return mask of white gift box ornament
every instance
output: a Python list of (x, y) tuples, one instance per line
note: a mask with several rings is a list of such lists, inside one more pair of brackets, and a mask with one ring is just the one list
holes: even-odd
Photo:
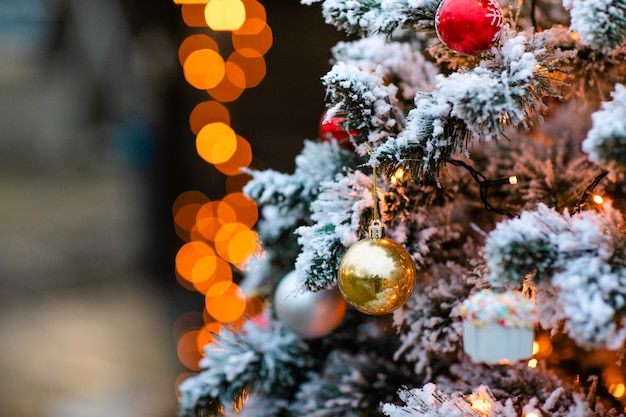
[(532, 355), (536, 317), (536, 309), (535, 302), (527, 298), (523, 293), (518, 291), (494, 292), (490, 290), (483, 290), (474, 294), (464, 301), (461, 306), (461, 312), (463, 319), (463, 347), (466, 354), (475, 362), (482, 362), (490, 364), (500, 364), (516, 362), (520, 360), (530, 358)]

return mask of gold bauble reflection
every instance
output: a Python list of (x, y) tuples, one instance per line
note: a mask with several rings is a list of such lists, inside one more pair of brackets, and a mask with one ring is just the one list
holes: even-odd
[(343, 257), (339, 265), (337, 278), (339, 288), (346, 301), (361, 312), (372, 315), (380, 315), (389, 313), (400, 307), (408, 300), (415, 286), (416, 272), (413, 260), (408, 253), (402, 246), (390, 239), (382, 238), (377, 240), (368, 238), (359, 241), (350, 247)]

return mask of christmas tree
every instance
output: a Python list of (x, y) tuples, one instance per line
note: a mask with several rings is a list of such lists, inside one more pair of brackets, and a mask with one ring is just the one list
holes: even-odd
[(325, 21), (351, 36), (332, 48), (332, 68), (321, 80), (327, 89), (327, 110), (321, 119), (319, 137), (307, 139), (291, 173), (252, 170), (243, 192), (257, 203), (261, 217), (255, 227), (264, 250), (251, 260), (239, 285), (248, 293), (263, 297), (267, 308), (238, 327), (224, 328), (205, 349), (201, 372), (180, 384), (180, 416), (216, 416), (220, 415), (321, 417), (348, 416), (624, 416), (626, 377), (621, 365), (626, 337), (626, 181), (626, 4), (625, 0), (553, 0), (497, 3), (493, 0), (327, 0), (320, 2)]

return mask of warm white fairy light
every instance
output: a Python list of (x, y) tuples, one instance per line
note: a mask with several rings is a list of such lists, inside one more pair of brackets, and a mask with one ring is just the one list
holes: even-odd
[(474, 395), (470, 395), (469, 399), (471, 403), (471, 407), (476, 411), (482, 414), (489, 415), (491, 409), (493, 405), (489, 399), (481, 395), (478, 394)]
[(528, 361), (528, 367), (532, 368), (536, 368), (538, 364), (538, 363), (537, 359), (533, 358)]
[(614, 384), (609, 385), (609, 393), (614, 397), (618, 399), (623, 398), (626, 393), (626, 386), (622, 383), (618, 383)]
[(540, 346), (538, 342), (536, 341), (533, 342), (533, 347), (532, 351), (533, 355), (537, 354), (539, 352), (540, 348)]
[(392, 176), (391, 178), (391, 182), (394, 186), (395, 185), (400, 181), (401, 181), (404, 176), (405, 172), (404, 168), (400, 167), (401, 168), (398, 168)]
[(604, 198), (601, 196), (596, 194), (592, 197), (593, 201), (597, 204), (602, 204), (604, 202)]
[(514, 175), (510, 176), (509, 177), (509, 184), (514, 185), (516, 185), (518, 182), (518, 180), (516, 176)]

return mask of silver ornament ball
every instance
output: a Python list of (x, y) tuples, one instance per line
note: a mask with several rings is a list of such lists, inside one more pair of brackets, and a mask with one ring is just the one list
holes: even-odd
[(307, 291), (301, 287), (295, 271), (291, 271), (281, 280), (276, 289), (274, 297), (274, 306), (277, 318), (289, 329), (304, 338), (311, 339), (322, 337), (330, 333), (341, 324), (346, 310), (346, 303), (337, 288), (313, 292)]

